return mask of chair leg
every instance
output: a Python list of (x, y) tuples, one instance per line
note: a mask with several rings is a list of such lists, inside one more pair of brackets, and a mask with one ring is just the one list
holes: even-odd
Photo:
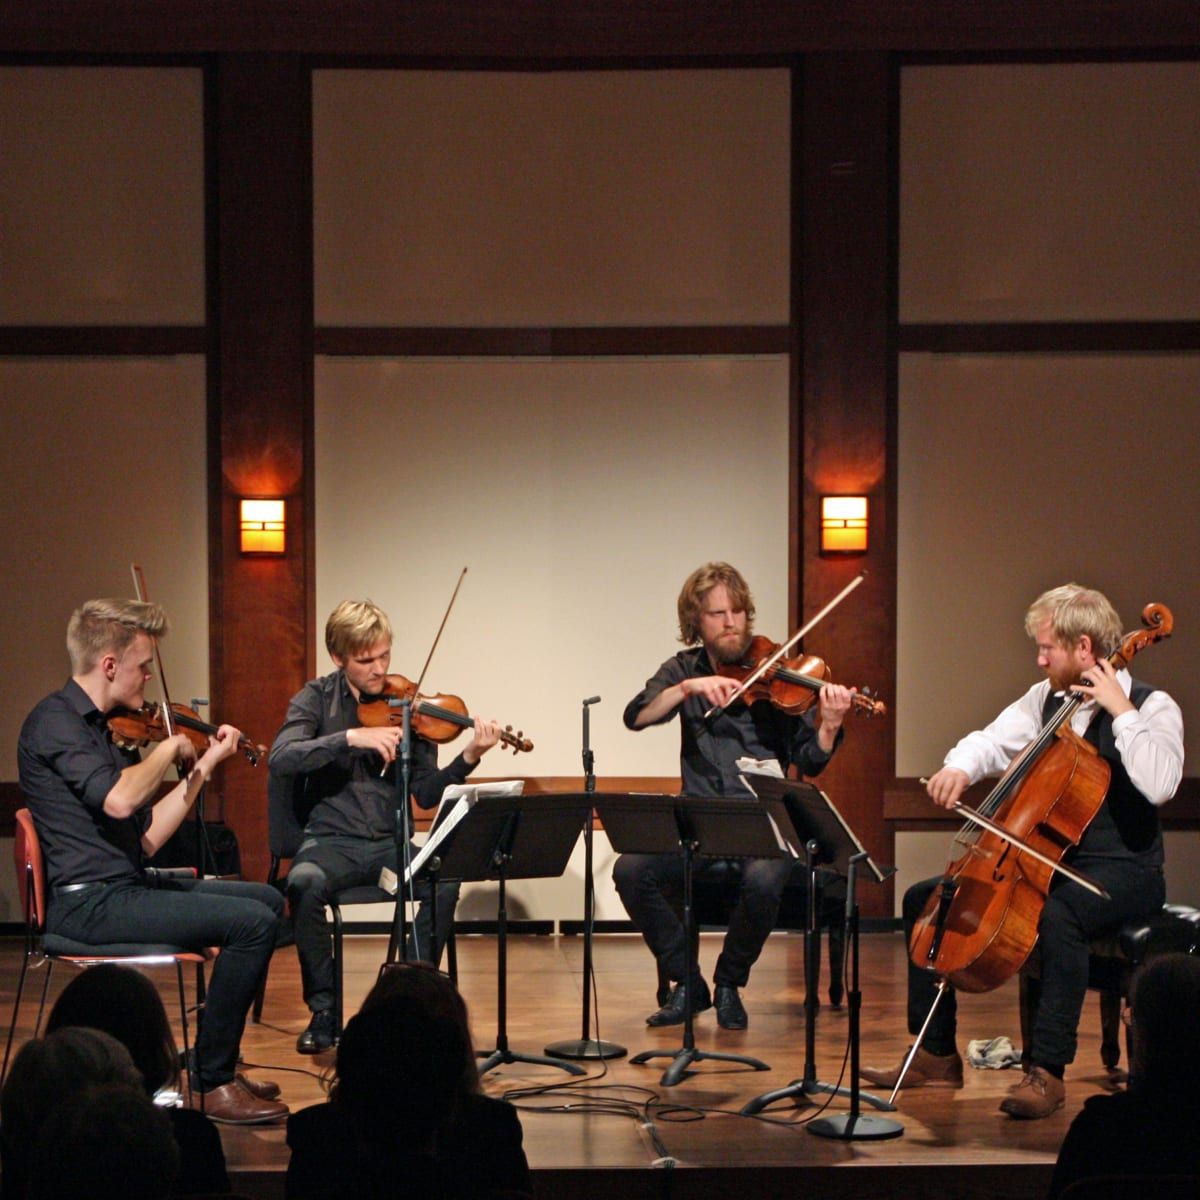
[(1107, 990), (1100, 992), (1101, 1031), (1102, 1035), (1101, 1048), (1101, 1060), (1108, 1071), (1116, 1071), (1120, 1062), (1120, 1025), (1121, 997), (1119, 993)]
[[(193, 1073), (197, 1079), (199, 1075), (198, 1064), (192, 1060), (188, 1015), (188, 1010), (184, 979), (183, 964), (181, 960), (176, 959), (177, 981), (181, 1022), (181, 1031), (183, 1046), (184, 1078), (181, 1082), (181, 1094), (185, 1087), (189, 1096), (193, 1089)], [(205, 1106), (203, 1092), (199, 1091), (201, 1112)], [(199, 970), (198, 984), (202, 976), (202, 966)], [(198, 994), (198, 1013), (200, 998)]]
[(453, 983), (457, 986), (458, 978), (457, 959), (456, 938), (453, 926), (451, 926), (446, 945), (447, 966), (449, 975)]
[(0, 1069), (0, 1085), (2, 1085), (7, 1076), (7, 1072), (16, 1028), (30, 956), (28, 950), (23, 957), (21, 969), (15, 996), (11, 1021), (7, 1039), (2, 1069)]
[(340, 909), (335, 903), (330, 905), (333, 918), (334, 1011), (334, 1030), (335, 1044), (340, 1039), (343, 1028), (343, 991), (344, 971), (343, 948), (343, 924)]
[(34, 1030), (34, 1037), (39, 1036), (41, 1025), (44, 1015), (53, 965), (53, 959), (48, 958), (45, 960), (46, 966), (46, 973), (43, 984), (37, 1017)]

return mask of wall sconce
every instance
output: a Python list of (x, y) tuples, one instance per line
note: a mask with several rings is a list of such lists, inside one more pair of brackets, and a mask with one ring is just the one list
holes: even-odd
[(240, 550), (243, 555), (281, 555), (285, 553), (286, 536), (285, 499), (240, 499)]
[(868, 499), (864, 496), (821, 496), (820, 545), (820, 554), (826, 556), (866, 553), (868, 546)]

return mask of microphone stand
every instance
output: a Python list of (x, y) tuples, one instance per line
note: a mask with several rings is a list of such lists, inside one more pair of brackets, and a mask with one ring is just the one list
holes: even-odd
[[(545, 1047), (545, 1053), (550, 1056), (569, 1059), (598, 1059), (619, 1058), (627, 1055), (627, 1049), (619, 1044), (590, 1038), (593, 927), (594, 923), (593, 840), (594, 811), (589, 808), (584, 827), (585, 862), (584, 867), (584, 931), (582, 1035), (580, 1039), (563, 1041)], [(582, 757), (585, 793), (594, 795), (596, 784), (594, 769), (594, 758), (590, 745), (590, 705), (600, 702), (600, 696), (586, 698), (582, 703)]]
[(398, 952), (400, 962), (409, 962), (406, 905), (413, 892), (413, 882), (409, 877), (411, 858), (410, 800), (412, 751), (411, 700), (406, 698), (399, 701), (402, 712), (402, 735), (395, 830), (398, 876), (396, 892), (396, 903), (391, 941), (388, 953), (388, 962), (394, 961), (394, 955)]

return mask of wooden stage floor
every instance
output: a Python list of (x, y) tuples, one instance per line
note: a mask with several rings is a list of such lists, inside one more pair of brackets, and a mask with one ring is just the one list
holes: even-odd
[[(999, 1103), (1019, 1072), (968, 1070), (963, 1090), (902, 1093), (894, 1118), (904, 1126), (901, 1136), (887, 1141), (835, 1141), (810, 1135), (803, 1126), (816, 1108), (783, 1103), (757, 1119), (737, 1115), (749, 1099), (804, 1076), (805, 1058), (801, 936), (774, 934), (743, 996), (751, 1019), (748, 1032), (720, 1031), (711, 1010), (697, 1018), (697, 1047), (752, 1055), (771, 1065), (766, 1073), (710, 1060), (673, 1088), (659, 1085), (668, 1059), (637, 1067), (626, 1058), (589, 1063), (588, 1078), (563, 1088), (572, 1077), (550, 1066), (514, 1064), (492, 1069), (483, 1080), (487, 1093), (507, 1097), (517, 1090), (526, 1149), (540, 1195), (552, 1196), (569, 1187), (577, 1200), (593, 1196), (664, 1197), (686, 1188), (688, 1200), (737, 1192), (757, 1196), (791, 1195), (798, 1189), (816, 1197), (1039, 1197), (1045, 1194), (1057, 1149), (1074, 1114), (1106, 1081), (1099, 1059), (1099, 1003), (1090, 995), (1084, 1011), (1077, 1062), (1068, 1070), (1067, 1108), (1046, 1121), (1016, 1122), (998, 1112)], [(583, 941), (578, 937), (520, 936), (509, 939), (508, 1041), (512, 1051), (539, 1054), (547, 1043), (580, 1037)], [(295, 1054), (294, 1040), (306, 1023), (294, 950), (281, 950), (273, 961), (262, 1026), (248, 1026), (242, 1052), (254, 1075), (279, 1080), (285, 1100), (295, 1109), (324, 1099), (320, 1075), (332, 1066), (332, 1053), (314, 1060)], [(654, 1007), (654, 966), (639, 937), (605, 934), (596, 938), (594, 958), (600, 1023), (591, 1033), (638, 1051), (680, 1047), (682, 1028), (649, 1030), (643, 1020)], [(880, 933), (862, 936), (862, 1062), (885, 1065), (897, 1060), (909, 1042), (904, 1027), (904, 949), (900, 935)], [(235, 1189), (254, 1196), (282, 1197), (287, 1154), (282, 1127), (221, 1130)], [(478, 1050), (497, 1045), (496, 940), (489, 935), (459, 940), (459, 984), (468, 1004)], [(989, 995), (965, 997), (960, 1004), (960, 1042), (1004, 1034), (1020, 1045), (1015, 980)], [(846, 1050), (848, 1013), (830, 1008), (826, 998), (816, 1024), (815, 1074), (820, 1081), (837, 1082)], [(385, 955), (385, 938), (347, 937), (346, 1011), (353, 1014)], [(0, 983), (10, 1007), (21, 950), (17, 939), (0, 941)], [(704, 934), (700, 963), (710, 978), (721, 935)], [(30, 1034), (36, 1005), (27, 998), (17, 1037)], [(829, 1111), (846, 1112), (849, 1101), (835, 1098)], [(555, 1090), (531, 1096), (527, 1089), (554, 1086)]]

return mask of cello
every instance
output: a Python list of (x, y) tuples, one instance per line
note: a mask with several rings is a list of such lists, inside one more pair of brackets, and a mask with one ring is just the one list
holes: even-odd
[[(1058, 871), (1103, 896), (1097, 885), (1060, 861), (1081, 839), (1106, 798), (1111, 768), (1093, 747), (1071, 729), (1070, 719), (1087, 698), (1072, 692), (1038, 735), (1011, 764), (978, 810), (956, 803), (969, 822), (954, 840), (964, 851), (950, 861), (942, 881), (915, 924), (909, 948), (912, 964), (940, 975), (937, 1003), (948, 984), (967, 992), (987, 991), (1000, 985), (1020, 969), (1036, 944), (1040, 917), (1054, 873)], [(1144, 629), (1128, 634), (1108, 660), (1115, 671), (1125, 667), (1139, 651), (1171, 635), (1173, 615), (1163, 604), (1148, 604), (1141, 614)], [(920, 1042), (920, 1035), (901, 1072), (901, 1080)]]

